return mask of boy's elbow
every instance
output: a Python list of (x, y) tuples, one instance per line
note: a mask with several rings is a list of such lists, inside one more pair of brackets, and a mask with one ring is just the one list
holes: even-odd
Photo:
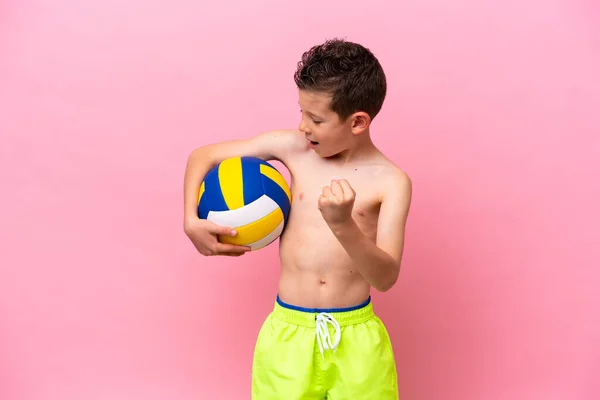
[(188, 168), (191, 167), (196, 167), (202, 165), (208, 168), (211, 168), (217, 165), (219, 160), (216, 159), (213, 149), (214, 147), (207, 145), (208, 146), (199, 147), (190, 152), (187, 163)]
[(204, 159), (210, 154), (209, 147), (207, 146), (201, 146), (203, 147), (194, 148), (196, 149), (192, 150), (188, 157), (188, 160), (194, 162), (192, 161), (196, 161), (199, 159)]
[(393, 288), (395, 285), (396, 281), (389, 281), (391, 282), (386, 282), (379, 285), (375, 287), (376, 290), (383, 293), (384, 292), (386, 292)]
[(394, 272), (388, 275), (387, 279), (382, 280), (376, 287), (375, 285), (375, 289), (380, 292), (386, 292), (393, 288), (397, 282), (398, 281), (399, 273), (399, 267), (394, 268)]

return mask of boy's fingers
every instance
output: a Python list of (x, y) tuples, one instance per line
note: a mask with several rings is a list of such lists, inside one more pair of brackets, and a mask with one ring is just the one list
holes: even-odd
[(342, 199), (344, 194), (342, 187), (339, 182), (340, 181), (334, 180), (331, 184), (331, 190), (334, 196), (339, 199)]
[(344, 196), (345, 198), (349, 198), (350, 199), (354, 197), (355, 193), (351, 186), (350, 185), (346, 179), (340, 181), (340, 185), (343, 190)]
[(247, 253), (244, 252), (242, 253), (225, 253), (219, 254), (223, 256), (235, 257), (239, 257)]
[(237, 232), (233, 228), (222, 226), (216, 224), (212, 224), (211, 229), (211, 233), (222, 235), (231, 236), (235, 236)]
[(250, 251), (250, 247), (245, 246), (241, 246), (230, 244), (222, 243), (218, 243), (216, 247), (216, 249), (217, 253), (221, 254), (226, 253), (236, 254), (240, 255), (245, 253), (248, 251)]

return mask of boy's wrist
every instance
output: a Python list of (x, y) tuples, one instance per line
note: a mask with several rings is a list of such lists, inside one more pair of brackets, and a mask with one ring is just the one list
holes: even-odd
[(362, 233), (358, 226), (353, 218), (350, 218), (344, 221), (330, 225), (330, 228), (334, 234), (338, 238), (347, 238), (355, 236)]
[(191, 214), (189, 215), (185, 215), (184, 218), (184, 228), (186, 228), (186, 229), (194, 225), (194, 223), (198, 220), (198, 216), (196, 215)]

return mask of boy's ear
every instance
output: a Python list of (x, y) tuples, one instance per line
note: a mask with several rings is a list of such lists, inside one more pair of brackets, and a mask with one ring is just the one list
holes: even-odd
[(367, 113), (363, 112), (356, 112), (351, 116), (352, 122), (351, 128), (354, 135), (358, 135), (366, 131), (369, 127), (371, 122), (371, 118)]

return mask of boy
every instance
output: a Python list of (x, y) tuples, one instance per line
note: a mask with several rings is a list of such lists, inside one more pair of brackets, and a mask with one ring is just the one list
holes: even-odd
[(197, 217), (197, 199), (199, 184), (210, 169), (223, 159), (242, 155), (280, 161), (291, 171), (293, 203), (287, 226), (280, 239), (281, 274), (274, 309), (267, 317), (258, 335), (252, 369), (252, 398), (257, 400), (334, 399), (386, 400), (398, 398), (396, 368), (391, 343), (385, 327), (372, 310), (370, 288), (383, 292), (392, 288), (398, 278), (403, 251), (405, 227), (411, 200), (411, 179), (376, 148), (370, 137), (370, 123), (381, 109), (386, 93), (386, 78), (378, 61), (369, 50), (358, 44), (340, 40), (330, 40), (305, 52), (294, 76), (299, 91), (300, 123), (297, 130), (267, 132), (248, 139), (211, 144), (194, 150), (189, 157), (184, 180), (185, 232), (201, 254), (239, 256), (250, 250), (245, 247), (219, 243), (215, 235), (236, 235), (232, 228), (219, 226)]

